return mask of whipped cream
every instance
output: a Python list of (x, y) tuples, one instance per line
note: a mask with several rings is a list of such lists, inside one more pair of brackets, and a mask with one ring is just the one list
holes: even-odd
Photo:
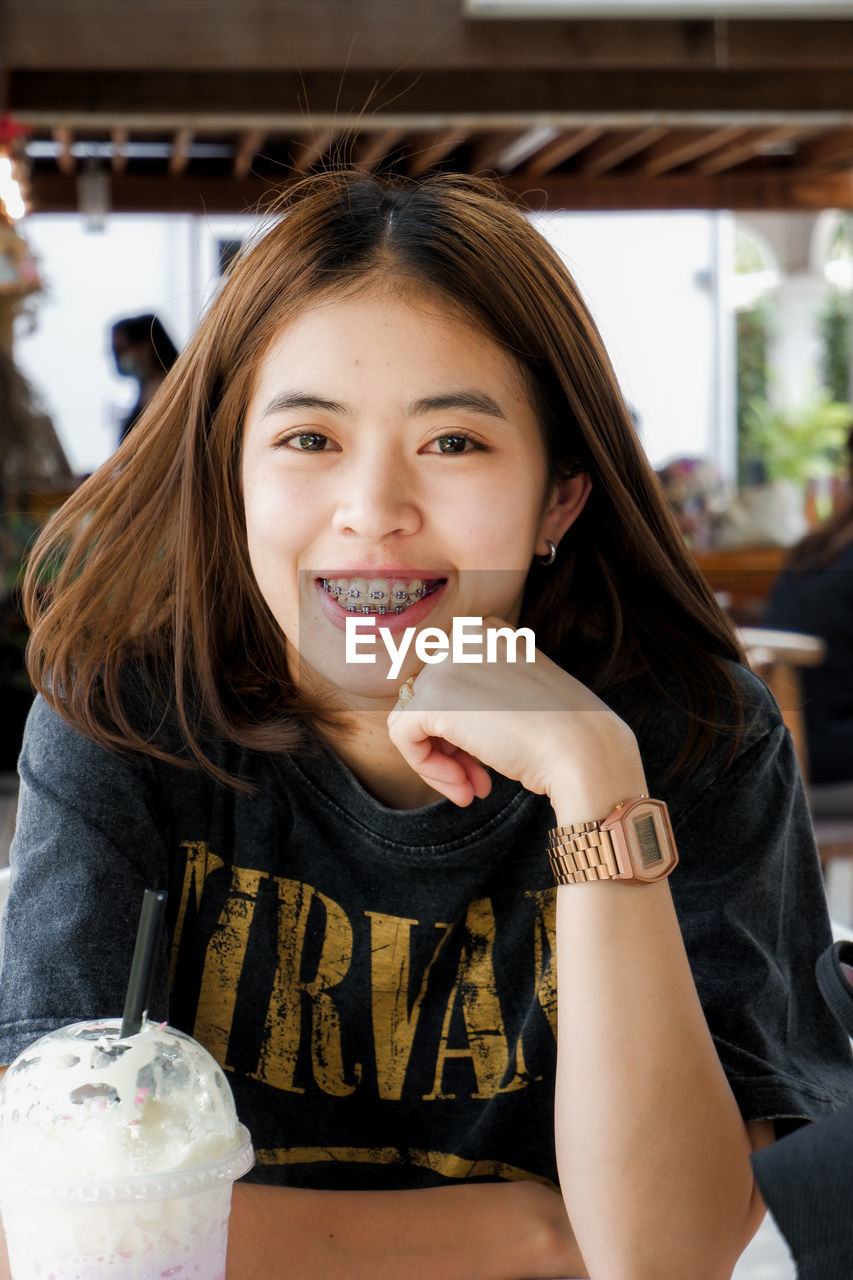
[(50, 1171), (52, 1177), (122, 1176), (176, 1171), (217, 1158), (238, 1142), (238, 1124), (230, 1088), (218, 1064), (198, 1043), (173, 1028), (144, 1021), (139, 1034), (119, 1041), (119, 1021), (78, 1023), (47, 1035), (25, 1050), (10, 1067), (0, 1085), (0, 1173), (14, 1171), (25, 1177)]

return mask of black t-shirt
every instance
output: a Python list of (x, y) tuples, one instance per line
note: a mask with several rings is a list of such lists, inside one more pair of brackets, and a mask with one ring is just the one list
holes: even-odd
[[(420, 810), (393, 810), (373, 799), (327, 747), (294, 758), (254, 754), (223, 742), (211, 748), (216, 764), (255, 783), (253, 796), (224, 788), (200, 773), (106, 752), (75, 732), (38, 699), (29, 723), (21, 764), (22, 788), (0, 978), (0, 1060), (7, 1062), (38, 1035), (79, 1018), (120, 1015), (143, 888), (169, 889), (169, 926), (150, 1012), (195, 1035), (222, 1063), (257, 1150), (256, 1180), (336, 1189), (417, 1187), (475, 1178), (539, 1178), (555, 1184), (553, 1105), (556, 1042), (555, 891), (545, 855), (545, 831), (555, 820), (548, 801), (497, 775), (491, 795), (463, 810), (443, 800)], [(830, 941), (822, 884), (801, 783), (788, 734), (764, 685), (742, 670), (751, 721), (734, 763), (725, 772), (726, 735), (687, 780), (664, 789), (659, 778), (687, 731), (684, 716), (662, 697), (637, 731), (650, 791), (669, 803), (681, 861), (670, 883), (697, 989), (725, 1071), (745, 1119), (820, 1116), (853, 1099), (849, 1046), (825, 1010), (813, 978), (815, 958)], [(627, 688), (612, 704), (631, 723), (631, 691)], [(630, 1044), (615, 1047), (630, 1071)], [(642, 965), (643, 955), (625, 954), (624, 966)]]

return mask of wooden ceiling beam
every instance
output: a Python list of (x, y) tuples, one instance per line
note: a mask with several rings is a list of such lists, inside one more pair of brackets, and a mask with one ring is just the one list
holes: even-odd
[(596, 178), (580, 178), (570, 174), (553, 174), (530, 187), (520, 176), (512, 175), (501, 180), (507, 190), (523, 199), (535, 210), (572, 210), (583, 211), (713, 209), (741, 211), (816, 211), (828, 208), (853, 209), (853, 174), (796, 170), (784, 172), (745, 171), (707, 176), (681, 173), (633, 182), (631, 175), (606, 175)]
[(305, 173), (322, 158), (333, 145), (338, 132), (333, 129), (319, 129), (311, 133), (306, 137), (295, 144), (291, 156), (291, 164), (296, 173)]
[(547, 144), (533, 156), (523, 168), (522, 173), (525, 178), (537, 178), (549, 172), (600, 138), (605, 130), (601, 126), (591, 126), (563, 131), (551, 142)]
[[(637, 181), (629, 175), (608, 174), (595, 178), (553, 173), (532, 181), (519, 174), (500, 178), (503, 186), (535, 210), (670, 210), (685, 209), (792, 210), (814, 211), (828, 208), (853, 209), (853, 173), (810, 170), (783, 171), (744, 171), (707, 176), (684, 173)], [(262, 205), (282, 189), (282, 183), (251, 177), (239, 183), (230, 178), (197, 177), (188, 173), (176, 178), (152, 178), (131, 173), (112, 176), (112, 207), (114, 211), (214, 213), (244, 212)], [(74, 212), (78, 209), (75, 179), (57, 173), (44, 175), (34, 169), (31, 181), (32, 209), (38, 212)]]
[(853, 127), (816, 137), (804, 143), (798, 150), (798, 163), (819, 169), (853, 165)]
[(498, 159), (499, 171), (507, 173), (522, 167), (545, 148), (561, 136), (560, 128), (552, 124), (539, 124), (527, 128), (515, 137)]
[(506, 127), (519, 117), (539, 117), (559, 125), (561, 114), (582, 118), (621, 115), (687, 118), (691, 114), (713, 115), (722, 123), (736, 123), (735, 114), (772, 125), (774, 116), (821, 116), (843, 123), (843, 115), (853, 114), (853, 77), (848, 70), (806, 71), (795, 68), (788, 72), (686, 71), (609, 70), (472, 72), (425, 72), (415, 78), (391, 74), (377, 85), (375, 75), (333, 72), (299, 73), (145, 73), (7, 72), (7, 109), (25, 124), (56, 118), (57, 123), (101, 116), (108, 124), (131, 117), (176, 117), (201, 130), (209, 117), (245, 121), (246, 129), (287, 117), (292, 129), (304, 102), (310, 103), (311, 113), (303, 118), (307, 129), (318, 116), (341, 122), (363, 120), (365, 104), (370, 101), (373, 117), (428, 116), (421, 124), (434, 129), (461, 127), (469, 117), (495, 116), (495, 128)]
[[(526, 67), (533, 72), (562, 67), (577, 69), (616, 66), (716, 68), (719, 57), (719, 33), (713, 19), (686, 21), (675, 19), (479, 21), (464, 17), (458, 0), (421, 0), (406, 5), (405, 21), (400, 19), (401, 0), (322, 0), (239, 0), (192, 0), (138, 0), (134, 5), (105, 0), (4, 0), (6, 64), (12, 68), (144, 69), (150, 67), (219, 72), (237, 67), (249, 72), (300, 68), (307, 73), (332, 66), (371, 71), (405, 66), (416, 74), (426, 69), (453, 69)], [(853, 24), (842, 19), (732, 20), (725, 23), (725, 53), (728, 66), (749, 70), (761, 65), (835, 67), (853, 57)]]
[(629, 129), (609, 132), (585, 149), (580, 158), (577, 171), (585, 177), (597, 177), (614, 168), (659, 140), (666, 131), (663, 126), (650, 126), (640, 129)]
[(735, 167), (763, 153), (780, 143), (788, 142), (802, 134), (803, 130), (790, 127), (778, 127), (766, 129), (745, 130), (742, 137), (732, 140), (716, 151), (698, 160), (691, 165), (691, 171), (700, 175), (711, 176)]
[(372, 172), (388, 157), (406, 136), (405, 130), (400, 129), (388, 129), (363, 133), (359, 138), (355, 148), (354, 162), (357, 167), (367, 172)]
[(468, 157), (468, 170), (473, 173), (481, 173), (490, 171), (499, 173), (503, 171), (503, 159), (512, 149), (521, 136), (521, 129), (501, 130), (488, 132), (472, 139)]
[(59, 146), (56, 162), (60, 173), (67, 177), (74, 175), (76, 168), (76, 162), (73, 152), (73, 132), (68, 126), (59, 126), (52, 130), (53, 139)]
[(127, 165), (127, 156), (124, 151), (129, 139), (129, 130), (125, 127), (115, 127), (110, 130), (110, 138), (112, 146), (111, 169), (114, 174), (119, 174), (125, 172)]
[(232, 177), (237, 181), (241, 181), (249, 175), (253, 159), (263, 146), (266, 136), (265, 130), (248, 130), (240, 134), (236, 145), (232, 169)]
[(656, 177), (697, 159), (708, 152), (717, 150), (743, 134), (743, 128), (735, 126), (715, 129), (703, 128), (678, 128), (667, 134), (649, 147), (631, 168), (632, 175), (640, 179)]
[(168, 164), (168, 170), (170, 177), (179, 177), (186, 171), (189, 161), (189, 152), (195, 137), (194, 130), (184, 128), (177, 131), (173, 136), (171, 153)]
[(414, 138), (406, 169), (410, 176), (417, 176), (439, 164), (459, 146), (467, 140), (470, 134), (470, 128), (446, 128), (424, 135), (422, 139)]

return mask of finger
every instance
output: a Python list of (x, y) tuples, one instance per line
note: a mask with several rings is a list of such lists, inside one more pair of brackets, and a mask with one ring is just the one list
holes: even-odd
[(481, 763), (467, 752), (442, 739), (426, 736), (419, 738), (391, 735), (396, 746), (412, 769), (437, 790), (458, 804), (468, 805), (474, 797), (483, 798), (489, 794), (492, 785), (490, 776)]

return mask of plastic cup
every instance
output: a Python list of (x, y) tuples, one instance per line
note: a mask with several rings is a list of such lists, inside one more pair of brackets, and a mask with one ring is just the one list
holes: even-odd
[(138, 1035), (119, 1040), (120, 1019), (70, 1025), (37, 1041), (15, 1060), (0, 1085), (0, 1204), (13, 1280), (224, 1280), (232, 1183), (253, 1165), (250, 1134), (237, 1120), (230, 1088), (218, 1064), (198, 1043), (174, 1028), (145, 1022)]

